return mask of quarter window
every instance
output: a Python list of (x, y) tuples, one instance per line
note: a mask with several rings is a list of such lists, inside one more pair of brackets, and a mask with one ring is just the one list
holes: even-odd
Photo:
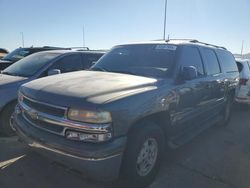
[(238, 72), (238, 69), (234, 58), (232, 54), (224, 50), (218, 50), (217, 53), (219, 60), (220, 63), (222, 68), (225, 72)]

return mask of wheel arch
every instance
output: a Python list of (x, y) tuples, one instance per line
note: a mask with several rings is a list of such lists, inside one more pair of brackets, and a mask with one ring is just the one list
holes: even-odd
[(8, 102), (1, 108), (0, 113), (0, 118), (2, 113), (7, 107), (7, 106), (11, 105), (9, 104), (17, 103), (17, 99), (13, 99)]
[(151, 122), (157, 125), (163, 131), (165, 139), (167, 139), (168, 134), (167, 136), (169, 126), (171, 123), (170, 115), (169, 111), (163, 111), (155, 113), (154, 113), (143, 117), (136, 120), (129, 129), (128, 131), (128, 135), (135, 131), (139, 131), (140, 128), (142, 128), (143, 122)]

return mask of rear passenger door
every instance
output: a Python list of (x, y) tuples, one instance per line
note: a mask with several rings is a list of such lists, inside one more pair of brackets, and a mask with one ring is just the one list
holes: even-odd
[(212, 109), (213, 109), (212, 113), (219, 113), (215, 111), (219, 109), (215, 108), (219, 106), (222, 102), (223, 104), (225, 90), (225, 86), (224, 77), (216, 54), (214, 50), (210, 48), (202, 48), (202, 53), (204, 61), (205, 68), (207, 73), (207, 87), (209, 90), (210, 95), (209, 98), (208, 102), (209, 108), (206, 109), (209, 111)]
[(239, 80), (239, 73), (238, 68), (233, 55), (229, 52), (225, 50), (221, 49), (217, 49), (216, 52), (219, 62), (220, 63), (224, 78), (223, 81), (225, 88), (224, 98), (225, 100), (227, 96), (230, 95), (234, 96), (236, 88), (238, 84)]
[(181, 132), (186, 130), (193, 126), (200, 124), (205, 117), (204, 115), (204, 111), (207, 107), (207, 101), (209, 98), (209, 88), (206, 87), (207, 81), (201, 56), (199, 48), (191, 46), (184, 46), (181, 51), (178, 64), (180, 64), (180, 71), (185, 67), (192, 66), (196, 67), (198, 72), (198, 76), (196, 79), (183, 81), (183, 83), (179, 83), (175, 91), (178, 96), (178, 100), (176, 109), (176, 113), (174, 118), (175, 128), (175, 132)]
[(75, 71), (83, 70), (84, 68), (82, 61), (82, 59), (81, 54), (71, 54), (63, 56), (55, 62), (54, 63), (51, 67), (50, 69), (58, 69), (62, 72), (60, 73), (65, 73)]

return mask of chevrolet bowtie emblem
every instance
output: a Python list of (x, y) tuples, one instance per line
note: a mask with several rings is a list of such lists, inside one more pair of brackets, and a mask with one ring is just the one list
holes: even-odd
[(27, 111), (28, 115), (33, 119), (38, 119), (38, 112), (37, 112), (34, 110), (31, 110)]

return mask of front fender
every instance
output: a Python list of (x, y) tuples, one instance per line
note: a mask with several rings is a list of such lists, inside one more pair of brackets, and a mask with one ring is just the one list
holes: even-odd
[(111, 103), (113, 104), (105, 108), (112, 113), (113, 125), (114, 135), (119, 136), (126, 135), (130, 129), (138, 120), (143, 119), (152, 115), (158, 113), (166, 111), (170, 111), (176, 103), (176, 97), (173, 91), (167, 90), (163, 90), (163, 92), (159, 92), (159, 90), (154, 90), (147, 92), (125, 98), (121, 100)]

